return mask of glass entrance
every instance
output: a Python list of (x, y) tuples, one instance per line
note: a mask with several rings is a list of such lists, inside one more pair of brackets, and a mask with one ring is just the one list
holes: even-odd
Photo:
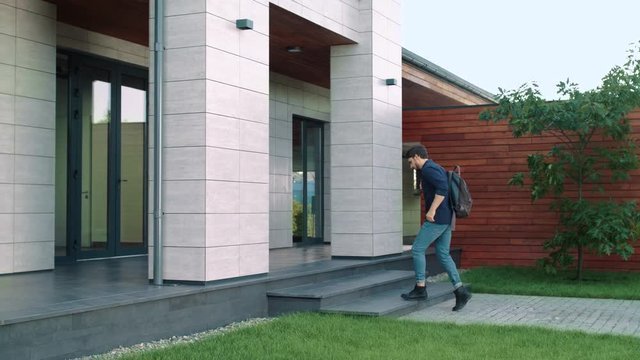
[(295, 116), (293, 120), (292, 153), (292, 197), (293, 201), (292, 212), (293, 241), (299, 243), (322, 243), (323, 233), (323, 123)]
[(132, 250), (144, 246), (145, 232), (144, 219), (146, 199), (145, 175), (146, 163), (145, 139), (147, 119), (147, 104), (146, 79), (139, 77), (123, 74), (120, 89), (121, 96), (120, 123), (120, 177), (118, 181), (120, 196), (119, 211), (120, 209), (119, 224), (120, 233), (119, 240), (119, 251)]
[(56, 255), (62, 260), (69, 260), (146, 253), (145, 213), (146, 205), (146, 122), (147, 114), (146, 71), (118, 63), (99, 60), (75, 54), (58, 54), (58, 98), (56, 102), (58, 127), (56, 136), (57, 162), (61, 166), (56, 166), (56, 219), (62, 218), (65, 222), (56, 220)]
[(93, 67), (83, 67), (80, 71), (80, 84), (79, 91), (81, 115), (80, 134), (80, 166), (79, 171), (81, 196), (80, 205), (80, 223), (81, 227), (80, 252), (99, 252), (107, 250), (108, 232), (108, 190), (109, 153), (108, 148), (111, 119), (111, 99), (112, 85), (109, 71)]

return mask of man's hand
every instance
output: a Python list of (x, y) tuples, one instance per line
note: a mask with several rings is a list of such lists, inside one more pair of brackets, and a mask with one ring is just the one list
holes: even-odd
[(438, 208), (443, 201), (444, 200), (444, 196), (436, 194), (432, 203), (429, 209), (426, 214), (426, 220), (430, 222), (435, 222), (434, 218), (436, 213), (437, 208)]
[(426, 216), (426, 220), (429, 222), (433, 222), (435, 221), (434, 219), (435, 215), (435, 211), (436, 210), (427, 212)]

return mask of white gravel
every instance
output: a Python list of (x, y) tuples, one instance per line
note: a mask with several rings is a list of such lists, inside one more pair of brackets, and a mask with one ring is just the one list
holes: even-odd
[(84, 360), (105, 360), (118, 359), (125, 355), (144, 352), (151, 350), (166, 348), (173, 345), (196, 342), (208, 337), (225, 333), (271, 321), (275, 318), (256, 318), (230, 324), (226, 326), (206, 331), (183, 336), (174, 336), (170, 338), (151, 342), (141, 343), (127, 347), (119, 347), (114, 349), (107, 353), (76, 358), (75, 360), (81, 359)]

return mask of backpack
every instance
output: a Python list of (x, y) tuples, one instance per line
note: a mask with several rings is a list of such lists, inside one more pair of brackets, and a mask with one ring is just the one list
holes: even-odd
[(473, 201), (467, 185), (465, 181), (461, 176), (461, 168), (457, 164), (452, 171), (447, 171), (449, 188), (449, 198), (452, 210), (454, 211), (456, 218), (464, 218), (470, 215), (472, 204)]

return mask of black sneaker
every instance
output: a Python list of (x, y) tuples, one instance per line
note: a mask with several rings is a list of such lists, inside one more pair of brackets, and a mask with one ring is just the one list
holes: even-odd
[(414, 289), (408, 293), (404, 293), (400, 296), (405, 300), (426, 300), (428, 295), (427, 296), (426, 286), (421, 287), (417, 285), (415, 285)]
[(454, 291), (456, 302), (455, 306), (452, 309), (452, 311), (458, 311), (465, 307), (465, 306), (472, 296), (472, 294), (463, 286), (461, 286), (461, 287), (455, 290)]

